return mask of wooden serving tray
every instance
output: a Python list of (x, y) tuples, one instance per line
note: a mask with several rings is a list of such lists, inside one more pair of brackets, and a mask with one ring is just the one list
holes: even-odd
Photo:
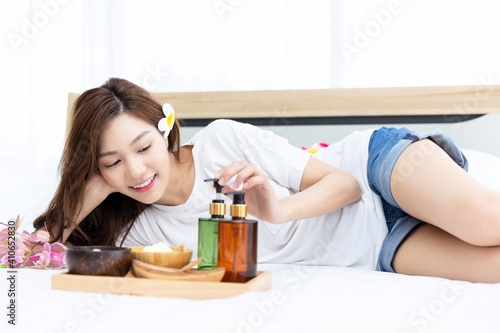
[(215, 282), (193, 281), (181, 281), (138, 278), (129, 273), (126, 277), (121, 277), (81, 275), (64, 273), (53, 275), (51, 279), (51, 288), (58, 290), (102, 293), (140, 296), (159, 297), (167, 297), (195, 299), (229, 298), (250, 291), (262, 291), (269, 290), (271, 286), (271, 271), (259, 271), (256, 277), (245, 283)]

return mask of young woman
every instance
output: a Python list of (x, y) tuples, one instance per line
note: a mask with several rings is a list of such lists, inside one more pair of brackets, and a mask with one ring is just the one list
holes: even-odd
[(112, 78), (102, 86), (86, 91), (76, 100), (72, 125), (62, 156), (60, 184), (46, 212), (36, 219), (34, 228), (47, 228), (53, 239), (71, 244), (148, 245), (162, 241), (175, 246), (184, 241), (189, 248), (196, 249), (198, 217), (208, 216), (208, 207), (216, 192), (206, 178), (219, 178), (225, 192), (237, 189), (244, 191), (249, 214), (259, 221), (259, 262), (271, 262), (345, 266), (481, 282), (500, 282), (500, 195), (479, 183), (466, 173), (467, 161), (451, 140), (440, 134), (417, 133), (406, 129), (386, 128), (357, 132), (313, 155), (291, 145), (283, 138), (253, 126), (228, 120), (215, 120), (180, 147), (179, 126), (169, 105), (162, 105), (147, 91), (123, 79)]

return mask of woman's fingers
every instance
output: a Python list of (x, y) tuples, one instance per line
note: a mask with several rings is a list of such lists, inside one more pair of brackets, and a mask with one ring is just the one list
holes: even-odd
[(240, 187), (240, 185), (244, 184), (243, 188), (246, 189), (256, 185), (262, 183), (266, 178), (261, 170), (255, 166), (244, 161), (237, 161), (229, 164), (216, 173), (215, 178), (219, 178), (219, 184), (223, 186), (227, 186), (228, 182), (234, 177), (236, 177), (231, 187), (236, 188)]
[(283, 212), (269, 180), (265, 172), (256, 166), (244, 161), (236, 161), (228, 164), (213, 176), (219, 179), (219, 184), (223, 186), (227, 192), (241, 189), (246, 193), (245, 200), (248, 207), (248, 212), (253, 215), (269, 222), (278, 223), (284, 221)]

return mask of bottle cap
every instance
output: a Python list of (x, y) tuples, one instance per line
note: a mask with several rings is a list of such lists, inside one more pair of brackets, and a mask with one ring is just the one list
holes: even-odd
[(245, 204), (244, 195), (245, 197), (245, 192), (239, 192), (235, 191), (237, 192), (228, 192), (224, 194), (229, 195), (233, 195), (233, 203), (230, 208), (230, 215), (234, 218), (232, 219), (237, 219), (239, 218), (244, 219), (247, 215), (247, 205)]

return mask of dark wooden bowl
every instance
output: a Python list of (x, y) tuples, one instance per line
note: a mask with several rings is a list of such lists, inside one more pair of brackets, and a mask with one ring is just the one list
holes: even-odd
[(108, 276), (125, 276), (130, 270), (132, 263), (132, 258), (131, 249), (127, 247), (101, 246), (76, 246), (72, 247), (68, 247), (66, 251), (66, 260), (69, 274)]

